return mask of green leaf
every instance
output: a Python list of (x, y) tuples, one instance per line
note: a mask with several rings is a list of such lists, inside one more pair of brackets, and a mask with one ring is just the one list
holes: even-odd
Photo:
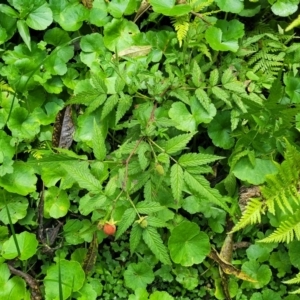
[(263, 183), (264, 181), (265, 183), (266, 176), (270, 174), (275, 174), (279, 171), (278, 170), (275, 164), (270, 160), (255, 158), (255, 165), (252, 164), (247, 157), (242, 157), (234, 166), (232, 170), (233, 174), (238, 178), (241, 180), (246, 181), (252, 184), (258, 185)]
[(204, 177), (200, 176), (194, 176), (189, 173), (186, 170), (184, 173), (184, 179), (189, 188), (197, 193), (200, 197), (204, 197), (209, 201), (223, 208), (224, 210), (228, 211), (228, 208), (224, 201), (224, 199), (219, 193), (216, 189), (214, 189), (210, 188), (210, 184), (209, 183)]
[(240, 0), (216, 0), (216, 3), (221, 10), (226, 12), (235, 13), (240, 13), (244, 8), (244, 1)]
[(122, 218), (118, 223), (118, 228), (117, 233), (115, 237), (117, 239), (129, 228), (134, 221), (136, 217), (136, 212), (133, 208), (129, 208), (123, 213)]
[(201, 82), (201, 70), (199, 66), (196, 61), (193, 62), (192, 71), (192, 78), (193, 84), (197, 87), (199, 87)]
[(119, 100), (119, 98), (117, 94), (116, 94), (109, 96), (106, 100), (104, 105), (102, 111), (101, 119), (103, 120), (114, 108), (117, 104)]
[(127, 268), (124, 272), (125, 285), (133, 290), (135, 290), (139, 288), (146, 288), (148, 284), (152, 283), (154, 279), (154, 275), (152, 270), (149, 265), (145, 262), (140, 262), (136, 264), (134, 263), (130, 263)]
[(24, 231), (22, 233), (18, 234), (15, 235), (20, 251), (21, 255), (18, 257), (18, 252), (12, 235), (8, 240), (3, 243), (2, 250), (2, 255), (5, 259), (9, 259), (10, 260), (16, 258), (17, 256), (20, 260), (27, 260), (36, 254), (38, 243), (38, 242), (34, 234)]
[(5, 174), (4, 176), (0, 177), (0, 186), (1, 186), (8, 191), (14, 193), (25, 196), (32, 192), (36, 191), (36, 185), (37, 179), (35, 175), (34, 176), (34, 171), (32, 167), (25, 163), (20, 161), (21, 162), (15, 162), (13, 166), (14, 169), (12, 174)]
[(178, 16), (188, 14), (191, 10), (192, 9), (190, 5), (183, 4), (175, 5), (176, 0), (166, 0), (162, 1), (156, 0), (149, 0), (149, 2), (152, 6), (153, 10), (158, 13), (160, 13), (167, 16)]
[(53, 218), (57, 219), (65, 216), (67, 213), (69, 209), (70, 205), (70, 202), (67, 192), (56, 187), (50, 187), (49, 189), (45, 191), (44, 196), (44, 214), (46, 218), (52, 217)]
[(132, 227), (130, 234), (129, 244), (130, 246), (130, 251), (131, 255), (134, 253), (140, 242), (142, 237), (143, 230), (141, 226), (139, 224), (135, 223)]
[(92, 196), (88, 193), (80, 199), (79, 208), (79, 212), (83, 215), (85, 216), (98, 209), (103, 209), (107, 207), (107, 197), (101, 194), (97, 194), (93, 196)]
[(61, 278), (60, 283), (62, 288), (63, 296), (61, 300), (65, 300), (69, 298), (73, 292), (79, 291), (82, 287), (84, 283), (85, 279), (85, 275), (83, 270), (79, 262), (75, 261), (68, 261), (63, 259), (58, 261), (55, 265), (51, 265), (47, 270), (47, 273), (44, 280), (45, 291), (47, 298), (52, 299), (59, 299), (59, 291), (58, 287), (59, 281), (59, 271)]
[(94, 118), (94, 124), (93, 141), (92, 139), (93, 145), (93, 151), (96, 158), (96, 159), (100, 160), (104, 160), (106, 156), (106, 151), (105, 140), (101, 131), (101, 130), (95, 120)]
[(117, 50), (119, 52), (128, 48), (134, 44), (134, 35), (138, 34), (139, 32), (138, 26), (132, 22), (125, 19), (114, 19), (108, 23), (104, 27), (104, 43), (106, 47), (110, 50), (114, 52)]
[(185, 134), (179, 135), (167, 141), (166, 142), (164, 146), (165, 152), (169, 154), (174, 154), (178, 152), (179, 151), (184, 150), (191, 139), (192, 139), (193, 135), (192, 133), (188, 134)]
[(100, 192), (102, 191), (102, 187), (99, 181), (91, 174), (89, 169), (88, 168), (88, 163), (84, 162), (81, 162), (75, 165), (77, 166), (63, 163), (60, 165), (69, 173), (71, 177), (75, 179), (81, 188), (84, 188), (91, 192)]
[(71, 39), (68, 33), (60, 28), (56, 27), (46, 31), (44, 37), (44, 41), (51, 45), (57, 46), (61, 46), (69, 42)]
[(184, 167), (190, 167), (197, 166), (210, 163), (221, 159), (224, 159), (224, 157), (210, 154), (202, 153), (187, 153), (189, 154), (185, 154), (181, 155), (178, 161), (179, 164)]
[(117, 124), (120, 120), (130, 108), (132, 105), (132, 101), (133, 103), (132, 97), (128, 95), (122, 94), (119, 99), (119, 100), (116, 113), (116, 119), (115, 123)]
[(141, 214), (149, 214), (160, 211), (166, 208), (165, 206), (161, 206), (158, 202), (154, 202), (140, 201), (136, 206), (137, 211)]
[(182, 195), (183, 185), (184, 180), (183, 179), (183, 171), (179, 164), (174, 164), (171, 168), (170, 178), (171, 180), (171, 187), (174, 199), (176, 200), (174, 201), (180, 201)]
[(177, 226), (172, 230), (171, 235), (168, 242), (168, 247), (170, 251), (171, 258), (176, 264), (180, 264), (186, 267), (201, 263), (210, 252), (210, 246), (209, 239), (206, 233), (200, 231), (199, 226), (195, 223), (187, 221), (183, 221)]
[(27, 25), (31, 28), (37, 30), (44, 30), (52, 23), (53, 19), (52, 11), (49, 7), (48, 3), (44, 3), (44, 4), (38, 7), (37, 7), (32, 11), (31, 11), (26, 20)]
[(208, 128), (208, 134), (209, 136), (212, 140), (214, 144), (215, 145), (224, 149), (229, 149), (233, 147), (235, 139), (231, 136), (230, 117), (230, 113), (227, 111), (223, 111), (218, 114), (209, 125)]
[(173, 103), (170, 110), (169, 111), (169, 117), (177, 123), (177, 124), (176, 128), (183, 131), (188, 131), (192, 132), (196, 131), (197, 127), (196, 121), (194, 117), (187, 109), (186, 105), (184, 103), (178, 102), (174, 102), (176, 103)]
[(109, 4), (108, 9), (111, 15), (115, 18), (121, 18), (123, 14), (129, 15), (133, 13), (134, 13), (135, 9), (136, 9), (136, 5), (135, 1), (131, 0), (116, 0), (109, 2)]
[(168, 292), (164, 291), (155, 291), (155, 292), (151, 294), (149, 300), (174, 300), (174, 299)]
[(205, 37), (210, 46), (215, 50), (222, 51), (229, 51), (236, 52), (239, 47), (238, 43), (238, 39), (244, 35), (244, 25), (237, 20), (225, 21), (227, 20), (218, 20), (216, 26), (217, 27), (211, 27), (207, 29), (205, 33)]
[(270, 270), (269, 266), (265, 265), (261, 265), (257, 262), (253, 261), (246, 261), (242, 266), (242, 271), (248, 275), (252, 278), (258, 282), (256, 283), (248, 283), (246, 284), (250, 287), (261, 288), (268, 284), (271, 278), (272, 274), (271, 270)]
[(297, 11), (299, 2), (298, 0), (277, 0), (276, 2), (272, 1), (272, 3), (274, 3), (271, 8), (272, 12), (276, 15), (280, 16), (281, 17), (286, 17), (290, 15), (291, 15)]
[(82, 26), (83, 22), (88, 19), (88, 14), (89, 14), (88, 10), (82, 5), (78, 2), (63, 0), (53, 0), (49, 3), (53, 13), (53, 18), (64, 30), (69, 31), (74, 31), (78, 30)]
[(31, 38), (28, 27), (25, 21), (23, 20), (19, 20), (18, 19), (17, 24), (18, 31), (20, 35), (30, 51), (31, 51)]
[(196, 96), (200, 103), (206, 111), (208, 114), (210, 111), (211, 105), (211, 101), (207, 94), (202, 88), (197, 88), (195, 92), (195, 96)]
[(285, 90), (287, 94), (290, 98), (293, 104), (294, 103), (300, 103), (300, 87), (299, 78), (295, 77), (288, 76), (284, 77), (284, 82), (286, 86), (286, 88)]
[(8, 124), (9, 129), (12, 131), (13, 136), (20, 139), (31, 140), (34, 138), (37, 133), (39, 133), (40, 129), (40, 125), (38, 121), (35, 116), (32, 115), (34, 114), (29, 114), (27, 110), (25, 108), (19, 107), (13, 110), (10, 118)]
[(18, 220), (22, 219), (26, 216), (27, 212), (28, 204), (28, 200), (24, 197), (14, 194), (8, 193), (5, 191), (2, 192), (6, 194), (4, 198), (2, 193), (0, 200), (0, 220), (5, 224), (10, 224), (5, 205), (6, 205), (9, 212), (11, 218), (12, 224), (15, 224)]
[(143, 229), (143, 238), (144, 242), (145, 242), (156, 257), (159, 260), (164, 264), (169, 265), (171, 264), (167, 249), (163, 243), (163, 242), (160, 236), (155, 228), (149, 226)]
[(25, 281), (21, 278), (17, 276), (15, 276), (10, 279), (9, 280), (10, 274), (10, 272), (6, 264), (2, 263), (4, 264), (0, 264), (0, 283), (1, 287), (0, 294), (0, 299), (11, 300), (22, 300), (26, 294), (26, 285)]

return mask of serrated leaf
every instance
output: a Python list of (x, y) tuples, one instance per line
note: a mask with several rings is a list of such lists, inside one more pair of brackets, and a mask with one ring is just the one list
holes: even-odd
[(113, 109), (117, 104), (119, 99), (119, 96), (116, 94), (114, 94), (107, 98), (103, 107), (101, 118), (103, 120)]
[(201, 70), (199, 66), (196, 61), (193, 62), (192, 75), (192, 80), (195, 86), (198, 87), (200, 86), (201, 80), (200, 82), (201, 76)]
[(93, 85), (97, 90), (98, 93), (101, 93), (106, 94), (107, 92), (107, 88), (103, 79), (99, 76), (93, 73), (91, 77), (91, 81)]
[(141, 142), (138, 148), (138, 158), (140, 166), (142, 170), (145, 170), (148, 165), (149, 165), (149, 161), (145, 154), (150, 148), (148, 144), (144, 142)]
[(213, 86), (217, 85), (217, 84), (219, 80), (219, 73), (218, 69), (214, 69), (210, 72), (210, 76), (209, 81), (211, 86)]
[(73, 165), (69, 164), (61, 163), (61, 165), (68, 173), (79, 185), (82, 188), (84, 188), (91, 192), (98, 192), (98, 193), (102, 191), (102, 187), (99, 181), (93, 176), (88, 168), (88, 163), (84, 162), (80, 162), (82, 163), (76, 163), (76, 167)]
[(102, 160), (105, 159), (106, 155), (106, 151), (105, 142), (104, 138), (100, 129), (96, 122), (95, 118), (94, 121), (93, 139), (92, 141), (93, 147), (93, 152), (95, 156), (98, 160)]
[(224, 90), (218, 87), (219, 86), (214, 86), (212, 89), (212, 93), (219, 99), (223, 101), (225, 103), (231, 108), (232, 106), (229, 100), (228, 101), (229, 97), (228, 93)]
[(206, 111), (208, 113), (210, 113), (210, 107), (211, 101), (207, 94), (203, 89), (199, 88), (195, 91), (195, 94), (198, 100)]
[(227, 69), (223, 74), (221, 80), (222, 84), (225, 84), (233, 80), (234, 78), (234, 76), (231, 69)]
[(200, 165), (207, 164), (213, 162), (217, 160), (224, 159), (224, 157), (210, 154), (200, 153), (187, 153), (189, 154), (184, 154), (179, 158), (178, 162), (181, 166), (186, 167), (198, 166)]
[(147, 220), (148, 226), (150, 226), (160, 228), (166, 227), (167, 225), (164, 221), (156, 217), (152, 216), (148, 216), (146, 220)]
[(236, 81), (232, 82), (230, 82), (223, 85), (225, 89), (238, 93), (245, 93), (245, 87), (244, 87), (242, 82)]
[(180, 165), (179, 164), (175, 164), (171, 167), (171, 171), (170, 176), (172, 193), (175, 200), (175, 201), (179, 201), (181, 198), (183, 187), (184, 180), (183, 179), (183, 171)]
[(152, 202), (140, 201), (136, 206), (137, 211), (141, 214), (150, 214), (165, 209), (165, 206), (161, 206), (158, 202)]
[(132, 104), (132, 97), (128, 95), (124, 95), (124, 94), (120, 96), (117, 108), (116, 117), (115, 125), (116, 124), (117, 124), (124, 115), (130, 108)]
[(156, 257), (159, 260), (163, 263), (169, 265), (171, 265), (171, 263), (166, 246), (164, 245), (162, 240), (160, 236), (155, 228), (148, 226), (150, 227), (146, 227), (143, 231), (143, 239), (144, 241)]
[(134, 221), (136, 217), (136, 212), (133, 208), (129, 208), (124, 212), (120, 221), (119, 223), (118, 221), (118, 228), (117, 233), (115, 238), (118, 239), (131, 225)]
[(164, 148), (166, 153), (171, 154), (173, 154), (184, 149), (193, 136), (193, 134), (191, 133), (189, 134), (185, 134), (179, 135), (167, 141), (166, 142)]
[(190, 105), (190, 101), (189, 99), (190, 95), (189, 92), (183, 89), (175, 89), (170, 92), (170, 96), (173, 96), (185, 103), (189, 105)]
[(191, 174), (185, 171), (184, 174), (184, 179), (186, 183), (192, 191), (194, 191), (206, 199), (223, 208), (224, 210), (229, 211), (229, 209), (224, 201), (224, 199), (219, 193), (216, 189), (211, 188), (209, 182), (202, 176), (191, 175)]
[(139, 224), (135, 223), (132, 228), (130, 234), (129, 245), (130, 243), (130, 251), (131, 255), (132, 255), (139, 244), (141, 240), (142, 236), (143, 230)]

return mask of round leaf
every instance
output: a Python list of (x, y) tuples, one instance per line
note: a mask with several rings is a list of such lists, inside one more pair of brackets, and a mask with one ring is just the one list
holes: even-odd
[(58, 286), (59, 282), (59, 271), (61, 276), (61, 283), (63, 295), (63, 299), (68, 299), (73, 291), (75, 292), (81, 289), (84, 283), (85, 279), (85, 275), (83, 270), (80, 264), (76, 261), (59, 260), (56, 265), (52, 265), (47, 271), (47, 274), (44, 280), (45, 290), (48, 299), (60, 299)]
[(211, 123), (209, 124), (208, 129), (208, 134), (209, 136), (212, 140), (214, 144), (215, 145), (224, 149), (230, 149), (234, 144), (234, 138), (230, 136), (231, 131), (230, 120), (230, 113), (226, 111), (227, 112), (222, 112), (218, 113)]
[(201, 263), (204, 259), (210, 252), (210, 246), (209, 239), (206, 233), (200, 231), (199, 226), (195, 223), (187, 221), (184, 221), (174, 228), (169, 239), (168, 244), (168, 249), (169, 247), (171, 257), (174, 262), (183, 266), (190, 266)]
[(128, 268), (126, 269), (124, 273), (125, 283), (126, 286), (134, 290), (138, 288), (146, 288), (147, 284), (148, 284), (152, 283), (154, 279), (154, 275), (152, 270), (147, 263), (143, 262), (141, 262), (137, 264), (133, 263), (129, 264)]
[(44, 3), (44, 4), (38, 7), (30, 13), (27, 19), (26, 20), (27, 25), (31, 28), (37, 30), (43, 30), (45, 29), (52, 23), (53, 19), (52, 12), (47, 3)]
[(271, 9), (274, 14), (279, 16), (284, 17), (288, 16), (296, 12), (298, 8), (299, 0), (278, 0), (272, 5)]
[(235, 164), (232, 171), (235, 176), (241, 180), (246, 181), (252, 184), (258, 185), (263, 183), (265, 181), (265, 177), (269, 174), (274, 174), (278, 171), (277, 168), (274, 163), (270, 160), (264, 160), (256, 158), (255, 161), (255, 166), (253, 166), (247, 157), (243, 157)]
[(177, 124), (175, 127), (180, 130), (185, 131), (193, 132), (196, 131), (196, 122), (194, 117), (188, 110), (185, 104), (181, 102), (177, 102), (173, 103), (169, 113), (170, 118), (176, 122)]
[(30, 166), (23, 162), (15, 162), (13, 166), (14, 169), (12, 174), (5, 174), (4, 176), (0, 177), (0, 186), (4, 187), (7, 191), (25, 196), (26, 195), (36, 190), (36, 183), (37, 179), (35, 175), (34, 176), (34, 171)]
[[(33, 256), (36, 252), (38, 244), (35, 234), (30, 233), (25, 231), (20, 234), (15, 234), (16, 237), (20, 252), (21, 255), (19, 257), (20, 260), (26, 260)], [(2, 256), (7, 259), (12, 259), (18, 257), (18, 253), (15, 242), (13, 238), (13, 236), (11, 236), (7, 241), (3, 243), (2, 252)]]
[(238, 13), (242, 11), (244, 7), (244, 1), (242, 0), (216, 0), (216, 2), (219, 7), (222, 11), (234, 13)]
[(137, 25), (130, 21), (123, 19), (113, 19), (112, 21), (107, 24), (104, 28), (104, 41), (105, 45), (109, 50), (114, 51), (121, 51), (130, 47), (133, 43), (134, 42), (133, 37), (134, 35), (139, 33), (139, 29), (138, 29)]
[(45, 201), (44, 208), (44, 212), (46, 217), (50, 217), (58, 219), (66, 215), (70, 206), (70, 202), (67, 195), (66, 191), (60, 189), (56, 187), (52, 187), (45, 191), (44, 200)]

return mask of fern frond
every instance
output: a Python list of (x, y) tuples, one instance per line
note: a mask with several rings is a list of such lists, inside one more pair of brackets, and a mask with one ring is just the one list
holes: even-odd
[(14, 92), (14, 90), (4, 81), (0, 81), (0, 91), (7, 92), (15, 93)]
[(300, 239), (300, 210), (299, 210), (294, 214), (290, 216), (289, 216), (288, 220), (282, 222), (276, 230), (269, 236), (259, 241), (260, 242), (272, 243), (273, 242), (284, 242), (288, 243), (294, 240), (295, 236), (299, 241)]
[(300, 282), (300, 273), (299, 273), (296, 275), (297, 276), (289, 280), (285, 281), (283, 281), (283, 283), (288, 284), (299, 284)]
[(214, 0), (208, 0), (205, 2), (197, 0), (192, 0), (191, 2), (190, 0), (191, 7), (192, 5), (192, 10), (195, 12), (199, 12), (210, 6), (210, 5), (214, 3)]
[(240, 220), (239, 221), (234, 227), (231, 232), (232, 233), (241, 229), (245, 227), (250, 224), (254, 224), (262, 222), (261, 221), (261, 214), (264, 213), (265, 207), (264, 202), (259, 198), (250, 198), (245, 210)]
[(179, 44), (180, 48), (182, 46), (182, 42), (187, 35), (189, 28), (190, 23), (189, 20), (189, 15), (186, 15), (182, 16), (172, 17), (171, 21), (176, 31), (178, 42), (179, 40)]
[(278, 173), (273, 175), (268, 175), (266, 178), (266, 183), (261, 189), (262, 194), (265, 199), (267, 199), (266, 204), (269, 211), (273, 214), (275, 214), (275, 203), (284, 212), (288, 211), (293, 212), (292, 203), (293, 201), (295, 205), (300, 205), (300, 195), (298, 191), (298, 180), (300, 173), (300, 154), (297, 149), (289, 144), (287, 144), (287, 150), (285, 153), (285, 161), (280, 165)]

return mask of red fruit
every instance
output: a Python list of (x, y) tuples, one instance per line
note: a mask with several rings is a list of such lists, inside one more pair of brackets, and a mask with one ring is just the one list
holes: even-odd
[(114, 235), (116, 231), (116, 226), (114, 224), (106, 223), (105, 223), (103, 227), (103, 232), (108, 235)]

